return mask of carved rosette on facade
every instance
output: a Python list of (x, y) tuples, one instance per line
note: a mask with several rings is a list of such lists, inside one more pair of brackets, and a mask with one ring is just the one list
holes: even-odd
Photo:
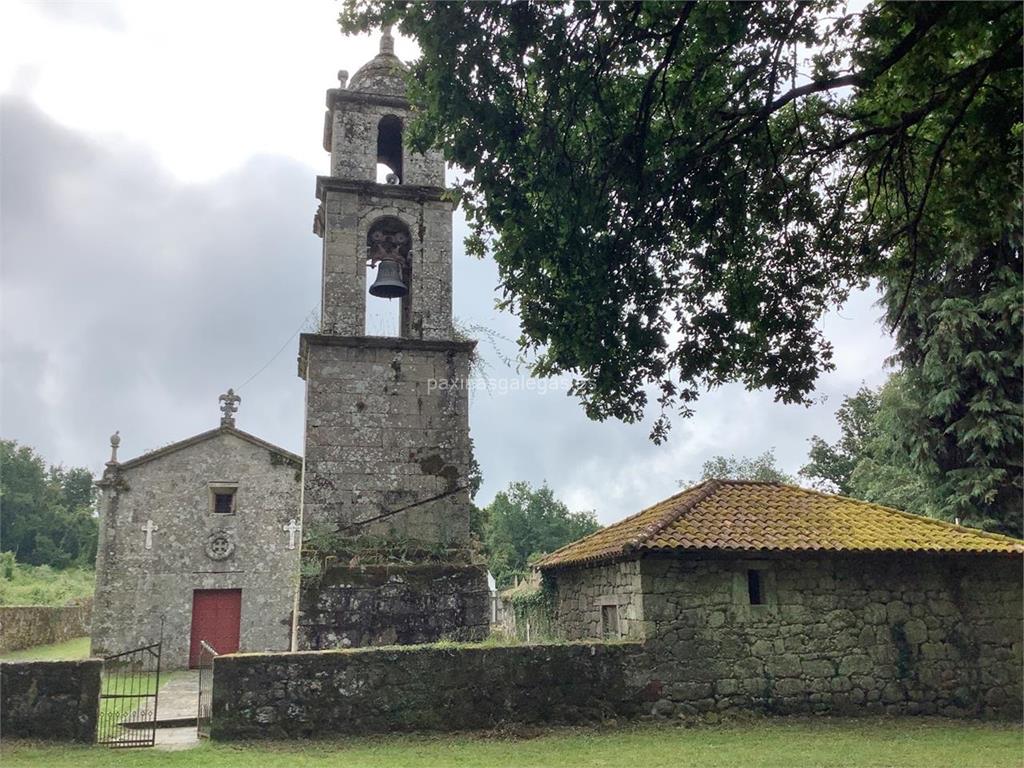
[(221, 561), (228, 559), (234, 553), (235, 545), (233, 538), (229, 532), (221, 528), (210, 533), (206, 540), (205, 551), (210, 560)]

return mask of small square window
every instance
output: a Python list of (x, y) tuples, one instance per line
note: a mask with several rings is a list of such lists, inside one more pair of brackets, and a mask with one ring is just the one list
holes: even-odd
[(237, 510), (236, 498), (237, 488), (237, 484), (218, 482), (209, 484), (209, 510), (211, 513), (228, 515), (235, 514)]
[(618, 605), (601, 605), (602, 638), (612, 639), (620, 637), (620, 633), (618, 617)]
[(762, 574), (760, 570), (752, 569), (747, 569), (747, 580), (749, 603), (751, 605), (763, 605), (765, 601), (763, 585)]

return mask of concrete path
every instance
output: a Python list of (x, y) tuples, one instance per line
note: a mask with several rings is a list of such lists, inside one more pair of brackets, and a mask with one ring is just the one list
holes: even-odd
[(189, 670), (182, 672), (174, 672), (171, 680), (160, 688), (158, 703), (158, 713), (155, 747), (161, 749), (174, 750), (187, 749), (199, 743), (195, 722), (197, 714), (199, 681), (199, 670)]
[(197, 715), (199, 682), (199, 670), (194, 670), (172, 672), (170, 681), (160, 686), (158, 701), (158, 708), (157, 727), (160, 728), (161, 722), (189, 719), (194, 721)]

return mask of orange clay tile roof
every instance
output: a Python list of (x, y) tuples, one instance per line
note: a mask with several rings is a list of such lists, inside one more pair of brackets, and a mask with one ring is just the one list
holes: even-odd
[(782, 484), (745, 481), (709, 480), (675, 495), (639, 513), (556, 550), (536, 563), (542, 569), (627, 557), (641, 550), (796, 551), (897, 552), (1024, 553), (1024, 541), (971, 529), (858, 500)]

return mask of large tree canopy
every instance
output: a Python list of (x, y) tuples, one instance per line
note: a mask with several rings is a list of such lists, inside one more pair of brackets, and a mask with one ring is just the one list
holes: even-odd
[(14, 440), (0, 440), (0, 549), (11, 552), (23, 563), (63, 567), (73, 564), (87, 568), (94, 567), (98, 535), (98, 522), (93, 513), (94, 488), (92, 475), (87, 468), (66, 469), (60, 466), (47, 467), (44, 459), (28, 446), (19, 446)]
[[(742, 457), (717, 455), (704, 462), (700, 480), (724, 479), (795, 484), (795, 479), (777, 467), (773, 448), (758, 456), (752, 457)], [(693, 485), (693, 482), (681, 481), (681, 485), (686, 486)]]
[[(644, 413), (652, 384), (663, 408), (674, 406), (685, 413), (702, 388), (733, 380), (771, 389), (786, 403), (806, 400), (819, 373), (832, 367), (832, 351), (817, 322), (856, 285), (874, 277), (895, 294), (891, 322), (901, 326), (918, 283), (946, 258), (943, 229), (952, 213), (988, 245), (1004, 243), (1019, 261), (1019, 120), (1021, 88), (1021, 17), (1014, 3), (883, 3), (848, 13), (838, 3), (415, 3), (350, 0), (341, 17), (343, 30), (354, 32), (392, 21), (419, 43), (422, 55), (412, 68), (413, 97), (422, 109), (412, 133), (417, 146), (441, 146), (450, 160), (470, 173), (460, 188), (477, 250), (490, 249), (500, 270), (505, 306), (517, 312), (535, 373), (574, 373), (576, 392), (591, 417), (636, 420)], [(663, 412), (653, 436), (662, 438), (667, 422)]]
[[(980, 461), (966, 468), (944, 469), (940, 462), (949, 460), (938, 445), (934, 451), (917, 451), (919, 447), (937, 440), (928, 405), (922, 398), (922, 383), (919, 376), (904, 372), (892, 376), (878, 391), (863, 387), (855, 394), (845, 398), (836, 415), (840, 431), (840, 439), (831, 445), (817, 435), (812, 438), (808, 462), (800, 471), (815, 487), (922, 514), (1018, 536), (1022, 535), (1019, 481), (1019, 468), (993, 467)], [(998, 439), (998, 433), (981, 435), (985, 440)], [(959, 442), (968, 445), (970, 437)]]
[(485, 520), (485, 542), (490, 569), (501, 587), (509, 586), (515, 576), (527, 576), (530, 558), (547, 553), (600, 529), (593, 512), (571, 512), (565, 504), (557, 499), (546, 484), (535, 490), (526, 482), (510, 483), (507, 491), (498, 492), (491, 504), (482, 510)]
[(470, 251), (491, 253), (499, 267), (503, 305), (521, 318), (521, 345), (536, 374), (572, 373), (574, 389), (590, 418), (639, 420), (655, 397), (661, 410), (651, 437), (662, 440), (672, 411), (688, 415), (701, 390), (729, 381), (771, 390), (783, 402), (807, 402), (820, 373), (833, 367), (831, 346), (820, 330), (821, 315), (842, 303), (854, 286), (879, 285), (909, 404), (895, 433), (920, 475), (941, 487), (942, 507), (1005, 520), (1018, 516), (1022, 484), (1021, 179), (1022, 19), (1018, 2), (873, 3), (851, 10), (839, 2), (695, 3), (409, 3), (392, 0), (348, 0), (341, 17), (343, 31), (366, 31), (389, 22), (417, 41), (423, 54), (410, 70), (410, 94), (420, 110), (409, 133), (415, 147), (436, 146), (469, 174), (458, 190), (471, 227)]

